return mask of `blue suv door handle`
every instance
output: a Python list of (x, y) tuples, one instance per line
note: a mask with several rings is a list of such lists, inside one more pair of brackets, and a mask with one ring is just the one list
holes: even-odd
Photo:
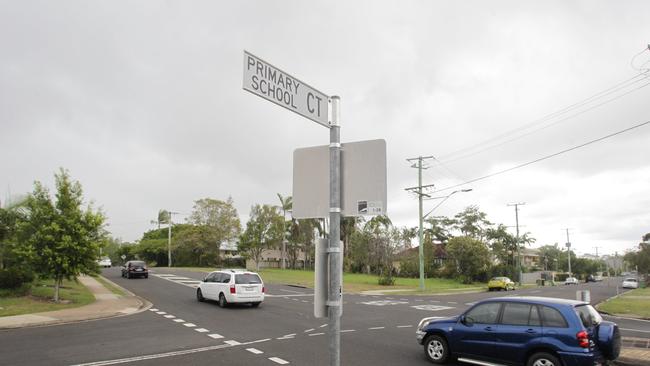
[(488, 326), (483, 329), (487, 331), (492, 331), (493, 330), (491, 326)]
[(537, 333), (538, 332), (534, 329), (528, 329), (527, 328), (526, 333), (533, 334)]

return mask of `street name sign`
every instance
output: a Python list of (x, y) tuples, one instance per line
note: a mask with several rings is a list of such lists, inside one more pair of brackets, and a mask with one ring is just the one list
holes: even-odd
[(290, 110), (326, 127), (330, 128), (329, 113), (329, 97), (323, 93), (246, 51), (244, 51), (244, 58), (243, 89)]
[[(386, 215), (387, 192), (386, 143), (383, 139), (342, 143), (341, 162), (341, 216)], [(329, 181), (329, 146), (316, 146), (294, 150), (293, 168), (292, 217), (297, 219), (310, 218), (325, 218), (329, 216), (329, 201), (328, 197)]]

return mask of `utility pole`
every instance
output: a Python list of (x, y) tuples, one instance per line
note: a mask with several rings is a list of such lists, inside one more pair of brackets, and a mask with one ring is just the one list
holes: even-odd
[(518, 278), (519, 286), (523, 285), (522, 284), (522, 274), (521, 255), (519, 241), (519, 233), (518, 210), (518, 206), (527, 204), (524, 202), (522, 203), (517, 203), (507, 204), (507, 206), (514, 206), (515, 208), (516, 220), (516, 247), (517, 251), (518, 273)]
[(602, 271), (601, 263), (600, 258), (598, 254), (598, 250), (600, 247), (598, 246), (594, 246), (595, 251), (596, 259), (598, 262), (599, 266), (599, 270)]
[(570, 228), (566, 228), (563, 230), (566, 230), (566, 234), (567, 240), (566, 245), (568, 252), (568, 273), (571, 274), (571, 244), (569, 236), (569, 232)]
[(423, 234), (423, 196), (429, 197), (429, 195), (423, 193), (423, 188), (432, 187), (433, 185), (422, 186), (422, 169), (427, 169), (427, 167), (423, 167), (423, 161), (429, 159), (433, 159), (433, 156), (418, 156), (420, 157), (407, 159), (409, 162), (417, 160), (417, 166), (415, 163), (410, 167), (414, 167), (418, 169), (418, 187), (408, 188), (406, 190), (412, 190), (418, 195), (419, 205), (419, 278), (420, 276), (419, 285), (420, 290), (423, 291), (425, 287), (424, 282), (424, 257)]
[(172, 267), (171, 243), (171, 239), (172, 219), (172, 214), (178, 214), (178, 212), (174, 212), (168, 211), (168, 267)]

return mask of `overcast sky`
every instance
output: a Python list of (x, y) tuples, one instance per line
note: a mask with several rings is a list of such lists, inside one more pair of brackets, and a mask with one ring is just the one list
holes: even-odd
[[(35, 179), (53, 187), (53, 174), (62, 166), (83, 185), (85, 197), (101, 207), (108, 217), (108, 231), (126, 241), (138, 240), (162, 208), (180, 212), (174, 219), (183, 222), (197, 198), (233, 199), (244, 224), (253, 203), (278, 204), (276, 193), (291, 195), (293, 149), (330, 143), (326, 128), (242, 90), (243, 50), (248, 50), (326, 93), (341, 96), (341, 140), (345, 142), (384, 138), (387, 142), (388, 214), (395, 225), (417, 226), (417, 199), (403, 189), (417, 184), (417, 172), (405, 159), (433, 155), (424, 174), (424, 184), (436, 184), (432, 196), (443, 196), (453, 191), (443, 189), (547, 156), (650, 120), (650, 78), (639, 71), (650, 66), (649, 1), (272, 1), (1, 1), (0, 10), (0, 199), (32, 191)], [(515, 211), (508, 203), (525, 202), (518, 215), (522, 231), (530, 231), (538, 245), (567, 242), (563, 228), (570, 228), (570, 239), (578, 253), (621, 253), (636, 246), (644, 233), (650, 232), (650, 124), (510, 172), (457, 187), (474, 189), (451, 197), (431, 215), (454, 215), (468, 205), (478, 205), (491, 221), (514, 227)], [(427, 212), (438, 202), (425, 202)]]

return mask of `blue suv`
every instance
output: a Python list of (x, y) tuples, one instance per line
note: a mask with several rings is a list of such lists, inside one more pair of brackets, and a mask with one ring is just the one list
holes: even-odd
[(621, 339), (618, 327), (615, 323), (605, 321), (592, 306), (584, 302), (553, 298), (531, 297), (505, 297), (485, 300), (477, 303), (462, 315), (450, 318), (426, 318), (421, 321), (416, 332), (418, 341), (423, 347), (427, 359), (436, 364), (443, 364), (455, 357), (458, 361), (482, 365), (570, 366), (596, 366), (603, 365), (619, 356)]

